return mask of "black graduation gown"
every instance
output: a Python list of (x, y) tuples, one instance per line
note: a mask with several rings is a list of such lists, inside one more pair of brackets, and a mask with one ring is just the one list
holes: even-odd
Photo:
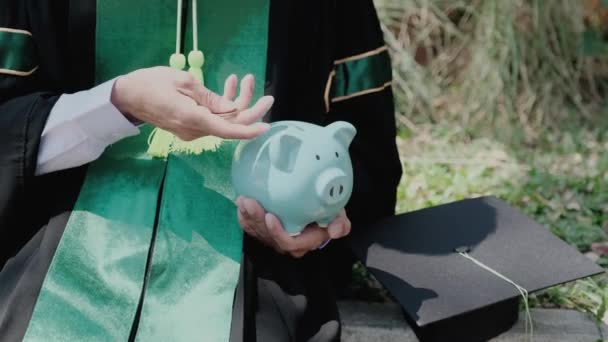
[[(0, 0), (0, 27), (25, 30), (32, 33), (38, 69), (30, 75), (18, 76), (0, 72), (0, 219), (0, 341), (20, 341), (25, 332), (44, 278), (81, 187), (87, 166), (69, 169), (41, 176), (34, 175), (41, 134), (50, 111), (60, 95), (90, 88), (94, 83), (95, 0)], [(385, 45), (372, 0), (317, 0), (301, 1), (271, 0), (266, 93), (275, 96), (275, 103), (267, 120), (299, 120), (325, 125), (337, 120), (350, 121), (359, 131), (351, 146), (355, 183), (347, 211), (353, 224), (353, 235), (371, 221), (394, 213), (397, 185), (402, 173), (396, 146), (393, 98), (390, 86), (328, 105), (326, 98), (326, 83), (335, 61), (368, 52)], [(339, 341), (340, 330), (335, 294), (349, 281), (352, 259), (347, 238), (332, 242), (325, 249), (312, 252), (300, 259), (280, 255), (246, 236), (239, 283), (235, 295), (231, 340), (290, 341)]]

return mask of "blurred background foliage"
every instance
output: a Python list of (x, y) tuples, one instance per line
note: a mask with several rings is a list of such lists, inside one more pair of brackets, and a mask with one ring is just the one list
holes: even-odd
[(375, 0), (387, 42), (393, 57), (396, 102), (401, 123), (411, 129), (415, 129), (417, 124), (449, 121), (473, 132), (486, 131), (511, 140), (511, 132), (503, 132), (502, 127), (508, 125), (518, 129), (518, 138), (533, 144), (547, 128), (562, 130), (559, 123), (564, 119), (572, 123), (595, 122), (607, 105), (602, 95), (606, 93), (608, 74), (608, 41), (608, 13), (602, 0), (460, 0)]
[[(405, 212), (465, 198), (486, 195), (498, 196), (533, 217), (561, 238), (601, 265), (608, 266), (608, 0), (375, 0), (387, 44), (392, 57), (397, 121), (399, 125), (398, 143), (404, 172), (399, 189), (397, 212)], [(602, 275), (549, 289), (531, 298), (535, 306), (568, 308), (589, 312), (599, 319), (607, 321), (605, 313), (608, 301), (608, 278)], [(354, 267), (353, 295), (369, 300), (385, 300), (386, 294), (360, 265)]]

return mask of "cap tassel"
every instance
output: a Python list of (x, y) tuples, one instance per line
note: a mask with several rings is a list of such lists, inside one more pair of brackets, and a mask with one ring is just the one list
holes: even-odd
[(514, 286), (519, 292), (522, 297), (524, 304), (524, 308), (526, 316), (525, 319), (525, 330), (527, 335), (530, 342), (532, 342), (534, 338), (533, 327), (533, 322), (529, 306), (528, 291), (524, 288), (505, 276), (473, 257), (468, 253), (468, 250), (464, 250), (461, 248), (459, 248), (455, 251), (460, 255), (471, 261), (478, 266), (487, 271), (493, 274)]
[[(170, 132), (155, 127), (151, 133), (148, 140), (148, 154), (153, 157), (162, 158), (166, 158), (170, 152), (175, 152), (189, 154), (199, 154), (205, 151), (215, 151), (221, 144), (223, 139), (213, 136), (207, 136), (196, 139), (192, 141), (183, 141)], [(197, 0), (192, 0), (193, 20), (193, 49), (188, 56), (189, 72), (204, 85), (204, 78), (202, 69), (204, 62), (204, 54), (198, 48)], [(180, 53), (181, 20), (182, 4), (182, 0), (178, 0), (178, 11), (176, 41), (176, 52), (171, 55), (169, 63), (171, 67), (181, 70), (185, 68), (186, 60), (183, 54)]]

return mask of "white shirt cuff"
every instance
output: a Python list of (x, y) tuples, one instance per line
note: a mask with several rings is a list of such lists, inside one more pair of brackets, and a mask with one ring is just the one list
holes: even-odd
[(60, 97), (52, 109), (42, 134), (36, 174), (41, 174), (82, 165), (97, 159), (108, 146), (126, 137), (139, 134), (139, 128), (129, 121), (111, 102), (111, 96), (115, 78), (88, 90), (82, 91), (72, 94), (65, 94)]

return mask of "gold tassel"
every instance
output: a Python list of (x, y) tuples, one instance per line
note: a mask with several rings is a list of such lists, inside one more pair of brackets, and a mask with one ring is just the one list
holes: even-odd
[(157, 158), (166, 158), (171, 150), (171, 146), (175, 138), (175, 136), (169, 132), (161, 129), (157, 127), (155, 127), (150, 134), (148, 141), (148, 149), (147, 153), (151, 156)]
[[(181, 140), (171, 133), (156, 127), (155, 127), (149, 136), (148, 143), (149, 147), (147, 152), (150, 156), (158, 158), (166, 158), (172, 152), (176, 152), (188, 154), (199, 154), (205, 151), (215, 151), (221, 144), (223, 139), (213, 136), (207, 136), (191, 141), (186, 142)], [(205, 60), (204, 54), (198, 48), (198, 34), (197, 1), (192, 0), (193, 26), (193, 49), (189, 54), (187, 59), (189, 66), (189, 72), (204, 86), (203, 67)], [(180, 70), (184, 70), (186, 63), (186, 57), (180, 53), (181, 19), (182, 0), (178, 0), (178, 9), (176, 37), (176, 52), (170, 56), (169, 63), (170, 67)]]
[[(183, 141), (171, 133), (162, 129), (155, 127), (151, 133), (148, 140), (148, 155), (157, 158), (166, 158), (170, 152), (175, 152), (189, 154), (200, 154), (206, 151), (215, 151), (222, 143), (224, 139), (213, 136), (205, 136), (192, 141)], [(202, 67), (204, 60), (202, 52), (194, 50), (189, 54), (188, 59), (190, 66), (189, 72), (204, 85)], [(183, 57), (176, 54), (172, 58), (170, 62), (171, 66), (181, 70), (184, 66)]]
[(206, 136), (195, 140), (187, 142), (183, 141), (176, 137), (171, 147), (171, 152), (176, 152), (188, 154), (199, 154), (205, 151), (215, 151), (220, 145), (223, 141), (223, 139), (213, 136)]

